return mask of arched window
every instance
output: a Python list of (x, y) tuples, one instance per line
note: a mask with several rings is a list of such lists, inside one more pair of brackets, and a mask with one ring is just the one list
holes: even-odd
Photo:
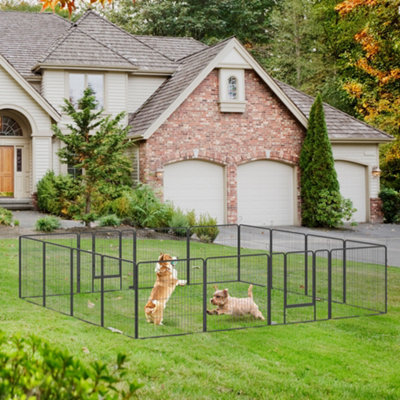
[(237, 78), (233, 76), (230, 76), (228, 80), (228, 98), (234, 100), (235, 98), (236, 100), (238, 96), (237, 83)]
[(20, 126), (15, 120), (9, 117), (0, 115), (0, 136), (23, 136), (23, 132), (21, 127)]

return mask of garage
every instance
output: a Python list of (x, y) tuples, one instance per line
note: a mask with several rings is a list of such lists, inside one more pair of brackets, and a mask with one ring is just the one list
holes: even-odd
[(294, 218), (294, 210), (295, 206), (294, 193), (294, 167), (280, 162), (265, 160), (260, 160), (238, 166), (237, 188), (238, 198), (238, 221), (243, 224), (269, 226), (284, 225), (291, 225), (295, 223)]
[(217, 219), (217, 223), (224, 223), (225, 219), (225, 189), (224, 168), (216, 164), (204, 161), (194, 160), (188, 160), (164, 166), (164, 200), (170, 201), (177, 207), (185, 211), (195, 210), (196, 216), (207, 213), (211, 216)]
[(340, 191), (343, 197), (350, 199), (353, 203), (353, 205), (357, 210), (353, 216), (353, 220), (357, 222), (366, 222), (367, 218), (367, 212), (366, 201), (367, 197), (366, 178), (366, 167), (362, 165), (345, 161), (335, 161), (335, 167), (337, 174), (340, 187)]

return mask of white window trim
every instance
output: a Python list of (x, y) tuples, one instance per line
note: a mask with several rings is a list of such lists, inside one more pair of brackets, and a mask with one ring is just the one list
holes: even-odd
[[(221, 112), (226, 112), (243, 113), (246, 107), (245, 92), (244, 69), (235, 69), (221, 68), (219, 71), (219, 107)], [(232, 77), (236, 79), (236, 91), (237, 93), (236, 98), (232, 99), (229, 95), (229, 81)]]

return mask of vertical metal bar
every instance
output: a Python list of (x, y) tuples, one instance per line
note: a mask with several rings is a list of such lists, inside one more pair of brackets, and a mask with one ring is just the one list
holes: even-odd
[(346, 303), (347, 285), (347, 244), (345, 240), (343, 243), (343, 303)]
[(132, 285), (133, 283), (133, 288), (135, 291), (135, 275), (136, 277), (135, 267), (137, 260), (137, 235), (136, 231), (133, 231), (133, 250), (132, 248), (133, 254), (132, 252), (133, 256), (133, 280)]
[(314, 307), (314, 320), (315, 322), (317, 317), (316, 302), (316, 256), (315, 252), (312, 252), (312, 296)]
[(388, 247), (384, 246), (385, 252), (385, 313), (387, 313), (388, 295), (388, 282), (387, 265), (387, 248)]
[(46, 307), (46, 244), (47, 243), (43, 242), (42, 251), (42, 269), (43, 269), (42, 273), (43, 283), (42, 294), (43, 298), (42, 303), (43, 307)]
[(203, 260), (203, 332), (207, 332), (207, 260)]
[(286, 316), (287, 298), (287, 256), (285, 252), (284, 257), (284, 302), (283, 306), (284, 320), (284, 324), (286, 324)]
[[(269, 249), (270, 256), (272, 257), (273, 253), (273, 229), (269, 229), (270, 231)], [(271, 288), (273, 288), (273, 268), (271, 268)]]
[(96, 245), (95, 241), (96, 239), (95, 232), (93, 232), (92, 235), (92, 293), (93, 293), (95, 289), (94, 286), (95, 279), (96, 265), (96, 255), (95, 257)]
[(19, 240), (19, 298), (22, 298), (22, 238), (20, 235)]
[(332, 255), (331, 251), (328, 251), (328, 319), (331, 319), (332, 317)]
[(305, 235), (305, 262), (304, 281), (305, 294), (307, 297), (308, 293), (308, 235)]
[(104, 327), (104, 257), (102, 254), (101, 259), (101, 326)]
[[(74, 274), (73, 275), (74, 268), (73, 258), (74, 256), (74, 249), (70, 249), (70, 315), (73, 316), (74, 314), (74, 278), (73, 280)], [(80, 253), (80, 249), (78, 249), (77, 252)], [(79, 254), (77, 257), (79, 261)], [(77, 288), (77, 292), (79, 293), (79, 291)], [(77, 270), (78, 272), (78, 267)], [(77, 278), (78, 280), (78, 275)]]
[(137, 339), (139, 336), (139, 314), (138, 316), (139, 305), (138, 286), (139, 286), (138, 269), (138, 265), (135, 261), (134, 264), (134, 304), (135, 324), (135, 338)]
[(77, 293), (80, 293), (81, 279), (81, 250), (80, 252), (81, 246), (81, 238), (79, 232), (77, 235), (77, 250), (78, 248), (77, 255)]
[(238, 255), (237, 262), (238, 269), (237, 270), (237, 278), (240, 283), (241, 277), (241, 225), (237, 225), (237, 251)]
[(123, 232), (119, 231), (119, 268), (120, 286), (120, 290), (122, 290), (122, 233)]
[(186, 269), (186, 277), (187, 283), (189, 286), (190, 282), (190, 244), (191, 228), (187, 228), (186, 231), (186, 256), (187, 260)]
[(272, 298), (271, 294), (272, 290), (272, 255), (270, 255), (266, 257), (268, 257), (267, 264), (267, 325), (271, 325), (272, 318), (271, 313), (271, 306)]

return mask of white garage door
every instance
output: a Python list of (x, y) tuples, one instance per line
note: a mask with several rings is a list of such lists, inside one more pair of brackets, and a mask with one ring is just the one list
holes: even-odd
[(270, 226), (271, 225), (290, 225), (294, 224), (294, 172), (291, 166), (278, 162), (261, 160), (238, 166), (238, 222), (244, 224)]
[(169, 200), (176, 206), (185, 211), (196, 210), (196, 216), (206, 213), (217, 219), (218, 223), (224, 223), (224, 171), (223, 167), (207, 162), (195, 160), (189, 160), (167, 165), (164, 170), (164, 200)]
[(357, 222), (366, 222), (366, 201), (367, 197), (366, 188), (366, 168), (361, 165), (344, 161), (335, 161), (335, 168), (337, 173), (340, 186), (340, 191), (343, 197), (348, 198), (353, 201), (353, 205), (357, 210), (353, 216), (353, 220)]

